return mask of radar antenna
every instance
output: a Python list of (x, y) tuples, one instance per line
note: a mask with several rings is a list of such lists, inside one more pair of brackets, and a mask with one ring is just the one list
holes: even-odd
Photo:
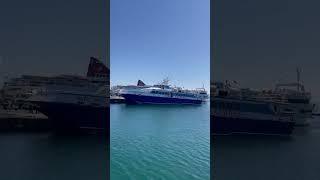
[(162, 82), (161, 84), (164, 85), (168, 85), (169, 83), (169, 78), (167, 76)]

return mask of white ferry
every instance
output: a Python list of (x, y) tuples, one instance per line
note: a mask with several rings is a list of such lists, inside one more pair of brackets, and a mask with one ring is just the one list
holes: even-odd
[(281, 135), (287, 135), (291, 134), (294, 128), (295, 120), (295, 113), (287, 110), (289, 103), (270, 101), (263, 99), (254, 98), (253, 96), (247, 96), (239, 89), (231, 87), (223, 83), (214, 83), (212, 86), (213, 89), (211, 101), (211, 132), (214, 134), (235, 134), (239, 133), (252, 134)]
[(142, 88), (124, 88), (119, 91), (120, 95), (125, 98), (127, 104), (202, 104), (208, 97), (207, 93), (204, 89), (200, 90), (191, 90), (183, 89), (179, 87), (171, 87), (168, 83), (168, 79), (166, 79), (161, 83), (156, 85), (150, 86), (145, 86)]
[(49, 77), (47, 76), (24, 76), (20, 78), (17, 78), (5, 84), (4, 88), (4, 96), (7, 101), (11, 101), (17, 104), (18, 102), (32, 104), (42, 113), (46, 115), (52, 122), (54, 127), (60, 130), (83, 129), (91, 129), (108, 130), (109, 128), (109, 78), (109, 70), (102, 62), (95, 58), (91, 57), (88, 69), (87, 76), (75, 76), (65, 75)]

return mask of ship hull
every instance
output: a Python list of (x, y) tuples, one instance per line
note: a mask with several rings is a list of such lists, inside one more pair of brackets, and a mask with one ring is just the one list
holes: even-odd
[(125, 98), (117, 96), (111, 96), (110, 99), (110, 104), (120, 104), (125, 103)]
[(309, 119), (313, 118), (312, 117), (312, 113), (314, 109), (314, 106), (311, 104), (293, 104), (293, 106), (295, 110), (297, 119), (295, 123), (296, 126), (308, 126), (309, 124)]
[(109, 108), (105, 107), (96, 107), (80, 105), (68, 103), (48, 102), (32, 102), (38, 105), (38, 110), (47, 116), (51, 122), (54, 130), (61, 132), (85, 131), (90, 130), (104, 132), (109, 130)]
[(211, 133), (215, 135), (236, 134), (253, 134), (276, 135), (290, 135), (292, 132), (294, 128), (294, 122), (288, 121), (289, 122), (284, 121), (266, 120), (258, 120), (245, 118), (241, 119), (223, 117), (211, 116)]
[(127, 104), (200, 104), (204, 101), (192, 99), (172, 98), (168, 97), (148, 96), (144, 95), (126, 94), (122, 94), (123, 98), (124, 97)]

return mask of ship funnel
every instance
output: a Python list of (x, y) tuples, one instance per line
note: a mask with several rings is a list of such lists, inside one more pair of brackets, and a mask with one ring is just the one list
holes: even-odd
[(138, 81), (137, 86), (145, 86), (145, 83), (143, 81), (139, 80)]
[(109, 68), (106, 67), (101, 61), (96, 58), (92, 57), (90, 57), (90, 62), (88, 67), (87, 76), (88, 77), (108, 77), (108, 76), (110, 72)]

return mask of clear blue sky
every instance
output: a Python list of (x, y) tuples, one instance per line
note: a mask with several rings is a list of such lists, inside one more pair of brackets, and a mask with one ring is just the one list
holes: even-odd
[(147, 84), (152, 84), (160, 82), (163, 78), (168, 77), (173, 85), (182, 86), (186, 88), (191, 88), (202, 87), (203, 83), (205, 87), (209, 91), (210, 73), (210, 0), (111, 0), (111, 32), (110, 36), (111, 40), (111, 58), (110, 56), (111, 81), (112, 85), (118, 85), (135, 84), (139, 78)]
[(94, 56), (109, 64), (106, 60), (107, 54), (107, 43), (106, 43), (108, 28), (106, 24), (108, 16), (107, 1), (103, 0), (94, 1), (88, 0), (67, 1), (63, 0), (46, 1), (40, 0), (20, 0), (16, 1), (4, 1), (0, 7), (0, 20), (1, 24), (0, 33), (0, 88), (5, 76), (14, 77), (24, 74), (49, 75), (64, 74), (73, 74), (86, 75), (87, 67), (90, 60), (90, 56)]
[(306, 89), (312, 93), (314, 99), (320, 102), (320, 86), (319, 82), (320, 72), (320, 24), (318, 23), (320, 16), (319, 5), (320, 7), (320, 1), (309, 1), (305, 4), (298, 0), (284, 1), (272, 0), (266, 1), (246, 0), (245, 2), (235, 0), (231, 1), (215, 1), (213, 12), (215, 12), (215, 26), (216, 33), (214, 36), (216, 47), (214, 50), (216, 53), (215, 59), (211, 69), (212, 79), (221, 80), (237, 80), (242, 87), (265, 88), (271, 88), (276, 83), (292, 82), (296, 81), (296, 67), (302, 68), (301, 80), (305, 85)]

